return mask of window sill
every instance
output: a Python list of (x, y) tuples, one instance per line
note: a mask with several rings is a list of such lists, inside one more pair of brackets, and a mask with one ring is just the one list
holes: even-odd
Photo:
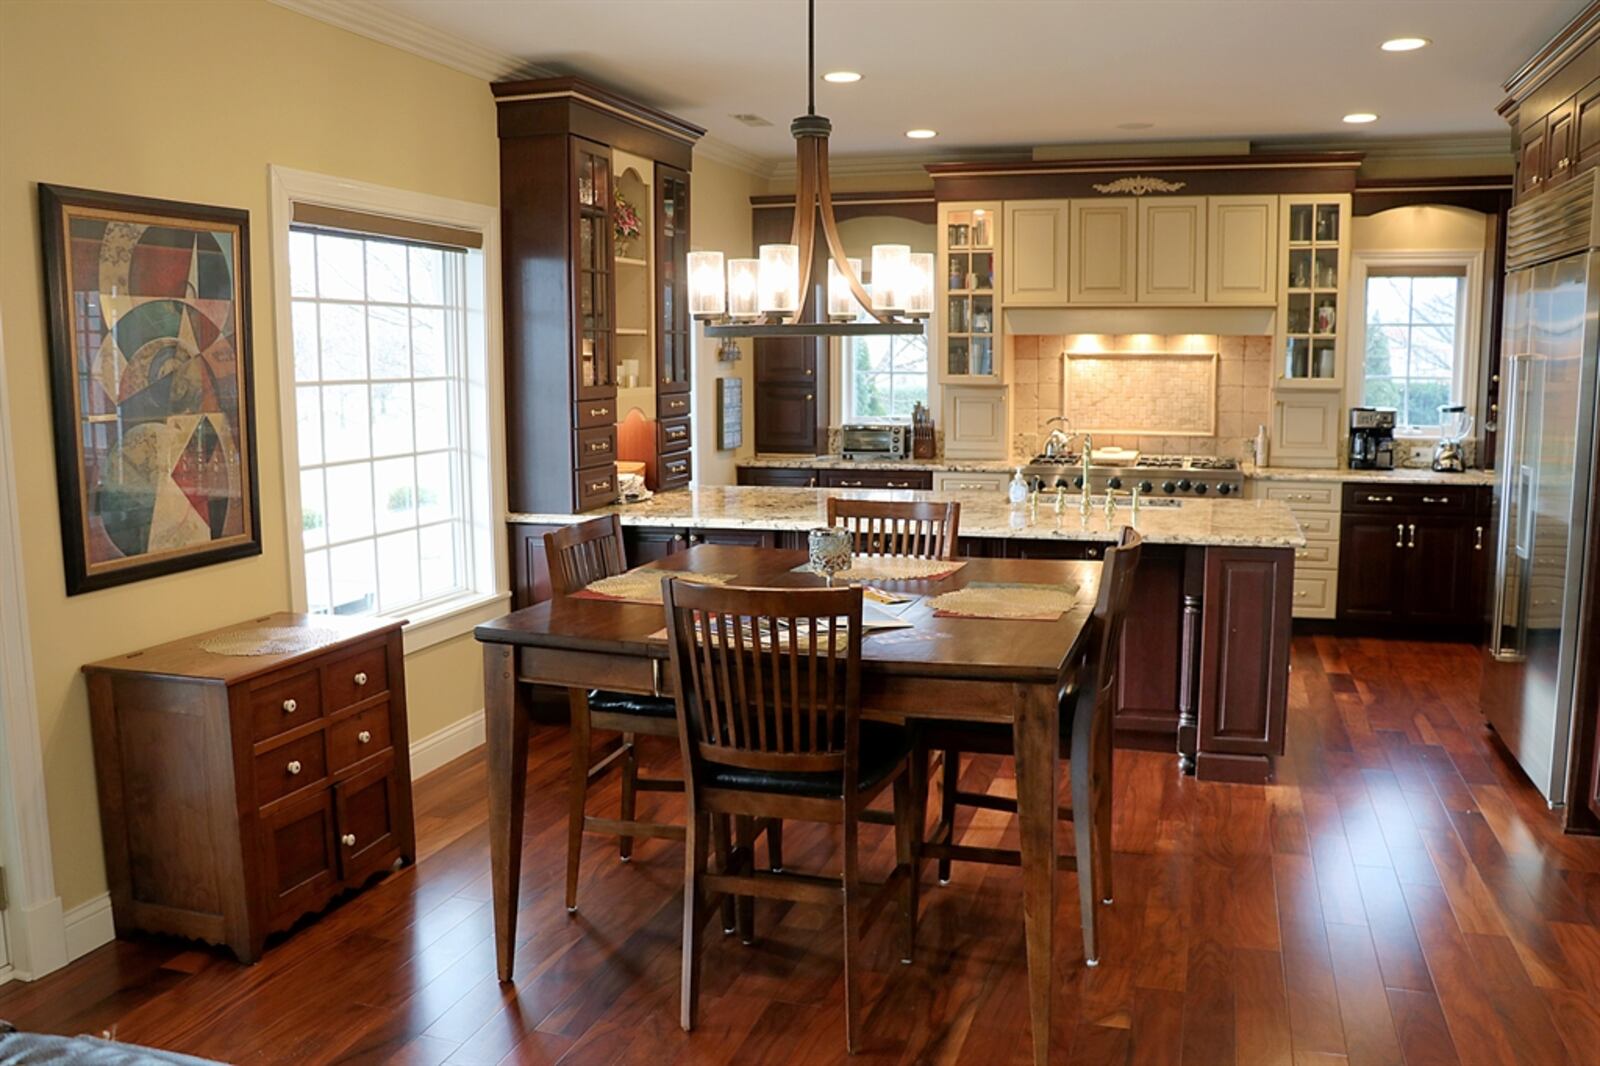
[(432, 606), (422, 612), (407, 612), (408, 622), (402, 633), (404, 653), (409, 655), (472, 632), (477, 625), (506, 613), (509, 606), (510, 592), (498, 592), (489, 594), (471, 594)]

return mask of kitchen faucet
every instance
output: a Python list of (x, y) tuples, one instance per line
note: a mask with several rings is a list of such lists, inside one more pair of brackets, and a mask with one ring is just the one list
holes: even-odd
[(1091, 509), (1090, 465), (1093, 448), (1093, 440), (1091, 434), (1085, 433), (1080, 436), (1080, 446), (1081, 496), (1080, 511), (1086, 517)]

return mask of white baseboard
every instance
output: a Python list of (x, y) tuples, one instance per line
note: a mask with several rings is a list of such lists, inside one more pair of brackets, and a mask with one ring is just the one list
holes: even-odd
[(67, 961), (72, 961), (115, 939), (115, 932), (109, 892), (101, 894), (65, 912), (63, 916), (65, 933)]
[(11, 976), (30, 980), (62, 967), (69, 961), (65, 937), (65, 920), (59, 897), (52, 897), (45, 902), (29, 907), (13, 907), (6, 915)]
[(412, 742), (409, 749), (411, 778), (415, 780), (476, 749), (485, 743), (486, 731), (484, 710), (480, 709), (444, 728)]

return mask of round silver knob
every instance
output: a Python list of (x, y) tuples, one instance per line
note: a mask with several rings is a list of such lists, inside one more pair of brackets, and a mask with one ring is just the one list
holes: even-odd
[(293, 714), (297, 709), (297, 701), (293, 698), (282, 701), (282, 710), (286, 713)]
[(354, 675), (354, 682), (357, 687), (367, 685), (368, 675), (364, 672), (359, 672)]
[(354, 834), (343, 834), (340, 841), (347, 847), (354, 847), (356, 842), (356, 838)]
[(357, 737), (359, 744), (368, 744), (371, 740), (371, 731), (363, 730), (358, 733)]
[(287, 772), (291, 775), (297, 775), (301, 773), (302, 769), (302, 763), (298, 760), (291, 760), (286, 767)]

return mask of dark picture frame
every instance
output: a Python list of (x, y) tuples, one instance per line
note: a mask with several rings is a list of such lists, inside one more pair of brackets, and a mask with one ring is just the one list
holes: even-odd
[(46, 288), (53, 429), (67, 594), (75, 595), (261, 553), (250, 298), (249, 211), (39, 183), (39, 196)]

